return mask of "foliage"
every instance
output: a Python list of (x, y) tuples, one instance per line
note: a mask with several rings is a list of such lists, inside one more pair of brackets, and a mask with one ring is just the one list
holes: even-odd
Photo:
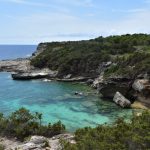
[(80, 129), (75, 132), (75, 139), (77, 143), (75, 144), (71, 144), (67, 142), (63, 141), (63, 149), (66, 150), (136, 150), (145, 150), (150, 148), (150, 112), (146, 110), (142, 115), (133, 117), (130, 123), (125, 122), (124, 119), (120, 118), (112, 125), (102, 125), (95, 128), (85, 127), (87, 128)]
[(129, 55), (123, 55), (119, 57), (116, 58), (116, 62), (117, 64), (116, 66), (112, 66), (107, 70), (105, 72), (105, 76), (114, 75), (112, 74), (119, 75), (126, 75), (134, 78), (138, 75), (144, 73), (142, 74), (146, 73), (150, 74), (150, 53), (145, 52), (141, 51), (143, 52), (139, 51), (141, 52), (135, 52)]
[(65, 129), (65, 126), (59, 121), (51, 125), (51, 124), (46, 125), (42, 125), (41, 121), (42, 119), (42, 114), (37, 113), (37, 112), (34, 114), (30, 113), (30, 111), (24, 108), (20, 108), (20, 109), (14, 112), (8, 117), (3, 117), (3, 114), (0, 114), (0, 134), (3, 135), (8, 136), (17, 137), (17, 138), (22, 140), (29, 136), (34, 135), (41, 135), (49, 137), (62, 133)]
[(3, 145), (0, 144), (0, 150), (4, 150), (5, 149)]
[[(101, 37), (91, 40), (84, 41), (64, 42), (58, 42), (46, 43), (46, 49), (40, 54), (31, 60), (31, 64), (38, 68), (48, 67), (53, 70), (57, 70), (59, 71), (59, 75), (62, 76), (71, 73), (74, 75), (80, 75), (93, 76), (99, 73), (98, 68), (101, 62), (112, 61), (113, 61), (114, 57), (126, 54), (132, 54), (136, 51), (143, 50), (149, 52), (150, 48), (150, 35), (144, 34), (132, 34), (134, 35), (126, 34), (128, 35), (117, 36)], [(39, 45), (42, 46), (42, 43)]]

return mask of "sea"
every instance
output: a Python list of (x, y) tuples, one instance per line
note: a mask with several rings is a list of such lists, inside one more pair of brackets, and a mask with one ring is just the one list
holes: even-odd
[[(56, 122), (60, 120), (66, 127), (67, 131), (72, 132), (79, 128), (87, 127), (87, 126), (91, 127), (95, 127), (99, 125), (107, 123), (110, 124), (114, 122), (118, 117), (124, 117), (127, 119), (131, 117), (133, 113), (131, 109), (123, 109), (111, 102), (107, 100), (103, 100), (97, 92), (97, 91), (83, 83), (69, 83), (53, 81), (38, 80), (24, 81), (18, 81), (12, 80), (10, 73), (4, 72), (0, 72), (0, 111), (6, 116), (22, 107), (29, 109), (33, 113), (38, 112), (42, 113), (43, 118), (42, 123), (45, 124), (52, 123)], [(37, 45), (0, 45), (0, 60), (20, 58), (30, 57), (36, 49)], [(75, 95), (75, 92), (81, 92), (84, 94), (80, 96)]]

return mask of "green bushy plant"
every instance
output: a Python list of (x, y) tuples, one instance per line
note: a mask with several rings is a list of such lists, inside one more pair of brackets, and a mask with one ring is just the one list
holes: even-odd
[(42, 123), (42, 114), (35, 112), (37, 113), (32, 113), (28, 110), (24, 108), (20, 108), (20, 109), (14, 112), (8, 117), (3, 117), (2, 113), (0, 116), (0, 134), (3, 135), (15, 137), (22, 140), (29, 136), (34, 135), (43, 135), (49, 137), (59, 134), (65, 131), (65, 126), (59, 121), (51, 125), (52, 124), (44, 125)]
[(150, 111), (145, 111), (139, 116), (133, 116), (130, 123), (129, 122), (125, 122), (123, 118), (119, 118), (113, 125), (101, 125), (95, 128), (93, 128), (87, 127), (82, 129), (78, 129), (75, 133), (75, 139), (77, 143), (75, 144), (71, 144), (67, 142), (63, 141), (62, 143), (63, 147), (64, 150), (136, 150), (148, 150), (150, 147)]

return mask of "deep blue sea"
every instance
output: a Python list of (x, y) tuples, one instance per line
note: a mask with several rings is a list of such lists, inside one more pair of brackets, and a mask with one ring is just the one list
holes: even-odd
[(19, 57), (23, 58), (31, 56), (34, 51), (36, 50), (37, 46), (38, 45), (0, 45), (0, 60), (9, 59), (21, 58)]
[[(109, 123), (113, 122), (116, 118), (123, 116), (127, 118), (131, 116), (133, 110), (129, 109), (122, 109), (111, 102), (102, 100), (99, 95), (93, 93), (97, 92), (85, 84), (73, 83), (66, 83), (53, 81), (49, 82), (45, 82), (41, 80), (23, 81), (16, 81), (12, 80), (10, 73), (0, 73), (0, 111), (6, 115), (8, 115), (12, 112), (22, 107), (28, 108), (31, 112), (39, 112), (43, 113), (43, 123), (47, 123), (49, 122), (53, 123), (60, 120), (64, 123), (69, 131), (74, 131), (79, 128), (87, 126), (96, 127), (98, 124)], [(35, 51), (36, 46), (26, 46), (0, 46), (0, 59), (10, 59), (14, 58), (23, 57), (30, 55)], [(85, 96), (77, 96), (73, 94), (77, 91), (83, 92)]]

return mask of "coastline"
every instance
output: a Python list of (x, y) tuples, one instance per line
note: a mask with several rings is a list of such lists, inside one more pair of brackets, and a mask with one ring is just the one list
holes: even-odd
[[(149, 91), (150, 81), (146, 79), (145, 80), (144, 74), (140, 76), (140, 78), (133, 79), (133, 78), (121, 76), (111, 76), (107, 79), (104, 74), (105, 70), (113, 65), (115, 65), (111, 62), (103, 62), (101, 65), (101, 69), (102, 71), (99, 76), (92, 77), (88, 76), (75, 76), (71, 74), (68, 74), (60, 77), (58, 73), (58, 71), (53, 71), (48, 68), (37, 68), (31, 65), (31, 60), (37, 56), (46, 49), (46, 44), (44, 44), (44, 48), (41, 43), (37, 48), (37, 50), (31, 57), (27, 58), (21, 58), (9, 60), (1, 60), (0, 63), (0, 72), (10, 72), (13, 80), (28, 80), (37, 79), (54, 80), (62, 82), (84, 82), (96, 89), (100, 93), (101, 93), (103, 98), (111, 99), (109, 100), (113, 102), (114, 102), (118, 105), (119, 105), (123, 108), (133, 108), (134, 105), (131, 105), (135, 102), (141, 103), (141, 105), (145, 105), (142, 107), (136, 104), (136, 108), (143, 108), (147, 107), (150, 108), (150, 104), (149, 99), (147, 100), (143, 94), (143, 90)], [(121, 93), (117, 95), (116, 96), (117, 92)], [(142, 89), (138, 89), (142, 87), (144, 88)]]

